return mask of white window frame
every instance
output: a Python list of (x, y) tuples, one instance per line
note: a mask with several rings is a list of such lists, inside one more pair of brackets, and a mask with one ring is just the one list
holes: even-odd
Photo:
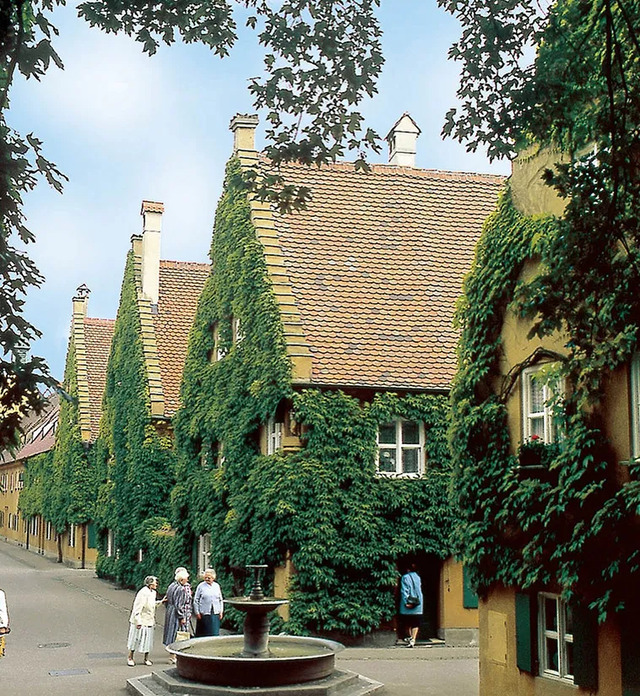
[(245, 336), (241, 321), (239, 317), (233, 317), (233, 340), (234, 344), (238, 345), (244, 340)]
[(39, 530), (39, 517), (37, 516), (33, 516), (30, 520), (29, 531), (31, 536), (38, 536)]
[(631, 432), (631, 456), (634, 460), (640, 458), (640, 352), (636, 352), (632, 358), (630, 368), (630, 388)]
[[(573, 684), (574, 676), (569, 670), (567, 644), (574, 644), (574, 635), (567, 632), (567, 603), (556, 594), (543, 592), (538, 594), (538, 630), (540, 674), (542, 676), (556, 679)], [(546, 618), (546, 600), (551, 600), (555, 602), (556, 622), (557, 630), (548, 629)], [(558, 664), (557, 669), (549, 663), (549, 655), (546, 642), (550, 640), (557, 643)]]
[(71, 548), (75, 548), (76, 540), (76, 532), (77, 532), (75, 524), (71, 524), (69, 527), (68, 540), (68, 547)]
[[(377, 435), (377, 445), (378, 449), (376, 463), (376, 469), (377, 475), (381, 477), (402, 478), (419, 478), (424, 474), (425, 466), (425, 436), (424, 423), (401, 418), (397, 418), (392, 421), (380, 424)], [(414, 449), (418, 450), (418, 472), (406, 472), (402, 471), (402, 451), (408, 449)], [(380, 457), (381, 451), (387, 449), (395, 449), (396, 472), (386, 472), (380, 470)], [(403, 423), (414, 423), (418, 425), (419, 435), (419, 443), (404, 443), (402, 440), (402, 427)], [(393, 424), (395, 424), (395, 444), (380, 443), (380, 426)]]
[[(554, 398), (564, 391), (563, 386), (559, 381), (557, 388), (557, 395), (547, 381), (542, 381), (542, 388), (543, 406), (541, 411), (533, 411), (531, 407), (532, 397), (531, 385), (536, 375), (542, 372), (544, 367), (548, 367), (551, 363), (546, 363), (524, 369), (521, 376), (522, 394), (522, 417), (523, 441), (529, 441), (535, 436), (539, 437), (544, 443), (550, 444), (558, 440), (554, 412)], [(534, 420), (542, 421), (543, 427), (543, 434), (535, 433), (532, 425)]]
[(283, 423), (276, 421), (274, 416), (267, 418), (266, 427), (266, 436), (267, 454), (270, 455), (282, 449), (282, 439)]
[(137, 561), (138, 563), (142, 563), (144, 558), (144, 552), (142, 548), (139, 548), (137, 554)]
[(115, 546), (115, 537), (113, 529), (108, 529), (106, 539), (106, 556), (111, 558), (114, 554)]
[(45, 533), (45, 537), (48, 542), (52, 539), (52, 524), (49, 520), (46, 523)]
[(203, 575), (205, 570), (210, 567), (211, 545), (211, 533), (206, 533), (199, 536), (198, 540), (197, 557), (197, 571), (199, 575)]

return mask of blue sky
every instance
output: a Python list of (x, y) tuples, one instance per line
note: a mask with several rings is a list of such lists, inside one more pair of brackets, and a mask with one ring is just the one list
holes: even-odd
[[(216, 205), (220, 194), (225, 163), (230, 155), (233, 137), (227, 127), (233, 114), (254, 112), (247, 79), (261, 73), (262, 53), (252, 32), (243, 29), (231, 56), (222, 60), (200, 45), (163, 47), (149, 59), (131, 38), (103, 34), (76, 17), (73, 5), (55, 10), (54, 22), (62, 32), (55, 45), (65, 65), (64, 72), (53, 67), (41, 82), (17, 80), (12, 92), (8, 123), (23, 134), (32, 132), (45, 142), (45, 153), (69, 178), (62, 196), (43, 183), (25, 198), (27, 220), (38, 241), (27, 249), (46, 279), (42, 287), (29, 293), (25, 316), (44, 333), (31, 350), (46, 359), (54, 376), (62, 378), (70, 324), (71, 297), (82, 282), (90, 288), (89, 317), (115, 318), (123, 269), (131, 235), (141, 231), (140, 205), (143, 198), (164, 202), (162, 259), (206, 262)], [(436, 6), (436, 0), (383, 0), (380, 13), (386, 62), (376, 96), (361, 106), (367, 125), (383, 136), (404, 111), (408, 111), (423, 131), (418, 141), (417, 166), (427, 168), (508, 174), (509, 166), (504, 162), (489, 163), (482, 153), (467, 153), (462, 145), (440, 137), (445, 112), (454, 105), (459, 66), (447, 60), (447, 50), (461, 32), (455, 20)], [(387, 161), (384, 151), (370, 160)], [(258, 129), (258, 146), (264, 144)]]

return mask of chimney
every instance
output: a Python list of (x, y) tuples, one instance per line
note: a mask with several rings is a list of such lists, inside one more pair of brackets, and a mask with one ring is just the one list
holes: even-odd
[(162, 202), (142, 201), (141, 214), (143, 218), (143, 229), (141, 249), (142, 262), (141, 267), (141, 277), (142, 295), (151, 301), (152, 307), (157, 308), (159, 297), (160, 242), (162, 222), (162, 215), (164, 211), (164, 206)]
[(83, 319), (87, 317), (88, 298), (91, 291), (84, 283), (77, 288), (75, 296), (72, 299), (72, 307), (73, 317), (78, 316)]
[(386, 137), (389, 148), (389, 164), (407, 167), (415, 167), (416, 149), (416, 141), (421, 131), (415, 122), (406, 111), (390, 130)]
[(254, 114), (236, 114), (232, 119), (229, 127), (234, 135), (233, 155), (237, 155), (239, 151), (255, 151), (255, 131), (259, 121), (258, 115)]

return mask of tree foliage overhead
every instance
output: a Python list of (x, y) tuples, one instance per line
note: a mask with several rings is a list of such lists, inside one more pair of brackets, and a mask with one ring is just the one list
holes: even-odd
[[(239, 34), (234, 14), (241, 12), (248, 27), (256, 31), (265, 51), (265, 74), (250, 81), (255, 107), (267, 111), (269, 154), (275, 163), (293, 160), (320, 164), (354, 150), (362, 167), (365, 149), (376, 146), (376, 135), (369, 129), (362, 133), (362, 115), (355, 109), (362, 99), (373, 94), (382, 63), (379, 26), (374, 12), (380, 0), (289, 0), (285, 2), (262, 0), (92, 0), (78, 4), (79, 15), (104, 31), (126, 33), (142, 44), (143, 51), (152, 55), (161, 43), (169, 45), (179, 40), (204, 44), (221, 57), (228, 55)], [(22, 196), (33, 188), (40, 177), (60, 191), (64, 177), (43, 155), (42, 144), (34, 135), (21, 136), (7, 125), (5, 118), (12, 83), (17, 71), (27, 78), (41, 79), (51, 64), (63, 67), (51, 41), (58, 34), (50, 15), (64, 0), (5, 0), (0, 2), (0, 295), (0, 448), (14, 443), (23, 411), (43, 405), (38, 385), (50, 381), (45, 363), (37, 357), (18, 363), (9, 356), (16, 346), (30, 343), (41, 334), (22, 315), (25, 296), (29, 288), (41, 286), (43, 278), (21, 246), (35, 240), (22, 214)], [(268, 198), (285, 208), (303, 205), (308, 193), (304, 189), (277, 194), (281, 179), (275, 174), (246, 182), (263, 198)]]

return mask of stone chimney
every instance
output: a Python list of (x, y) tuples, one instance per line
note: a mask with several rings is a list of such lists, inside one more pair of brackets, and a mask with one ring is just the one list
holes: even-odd
[(255, 131), (259, 121), (258, 115), (254, 114), (236, 114), (232, 119), (229, 127), (234, 135), (233, 155), (237, 155), (239, 151), (255, 151)]
[(407, 167), (415, 167), (416, 149), (416, 141), (421, 131), (415, 122), (406, 111), (390, 130), (386, 137), (389, 149), (389, 164)]
[(161, 239), (162, 215), (164, 211), (164, 206), (162, 202), (143, 201), (141, 211), (143, 219), (143, 230), (141, 248), (141, 275), (142, 295), (151, 301), (152, 307), (157, 307), (159, 295), (160, 243)]
[(88, 301), (90, 290), (84, 283), (76, 289), (76, 293), (72, 300), (72, 311), (74, 317), (78, 316), (82, 319), (86, 318), (87, 314)]

